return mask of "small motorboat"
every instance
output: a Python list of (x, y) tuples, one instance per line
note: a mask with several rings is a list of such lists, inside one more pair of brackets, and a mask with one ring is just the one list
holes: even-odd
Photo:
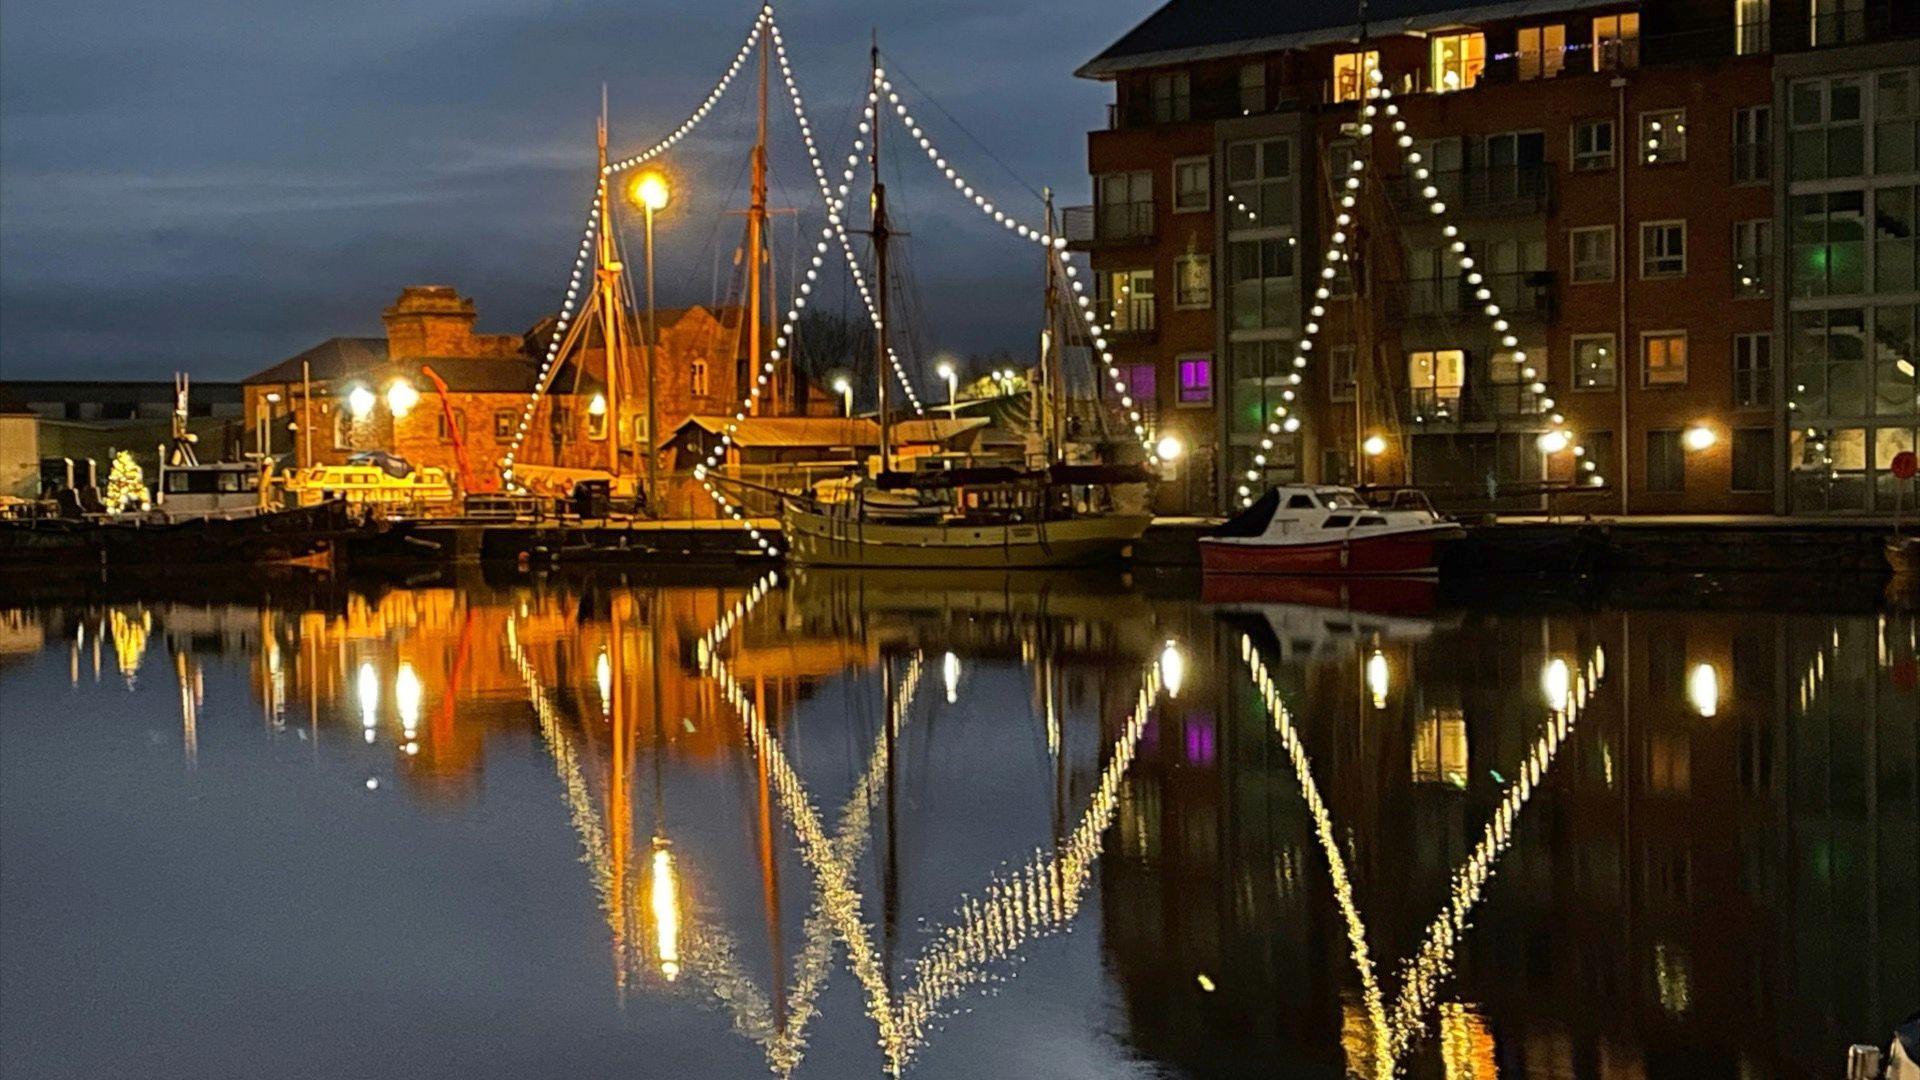
[(1372, 506), (1350, 487), (1287, 485), (1273, 488), (1242, 513), (1199, 541), (1203, 571), (1207, 574), (1247, 574), (1327, 576), (1416, 575), (1437, 573), (1441, 545), (1466, 535), (1461, 525), (1436, 513), (1421, 492), (1399, 491), (1388, 507)]

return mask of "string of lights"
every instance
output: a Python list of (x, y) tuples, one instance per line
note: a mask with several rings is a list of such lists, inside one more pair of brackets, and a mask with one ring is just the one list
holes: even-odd
[(898, 122), (952, 187), (965, 200), (986, 217), (1023, 240), (1032, 241), (1058, 258), (1073, 297), (1075, 307), (1107, 372), (1121, 408), (1141, 444), (1151, 452), (1155, 446), (1152, 433), (1132, 397), (1106, 338), (1117, 321), (1118, 310), (1110, 311), (1103, 325), (1067, 248), (1068, 239), (1053, 232), (1052, 222), (1039, 229), (1020, 221), (992, 201), (967, 178), (938, 147), (883, 72), (876, 72), (876, 85), (870, 89), (870, 102), (876, 104), (880, 95), (884, 95)]

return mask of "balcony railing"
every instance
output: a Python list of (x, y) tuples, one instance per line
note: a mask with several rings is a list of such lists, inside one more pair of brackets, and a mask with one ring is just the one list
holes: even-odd
[[(1555, 190), (1554, 173), (1548, 165), (1538, 164), (1439, 171), (1423, 181), (1407, 174), (1398, 178), (1392, 188), (1395, 205), (1403, 214), (1418, 215), (1427, 213), (1431, 200), (1437, 198), (1456, 214), (1478, 216), (1535, 215), (1551, 210)], [(1435, 191), (1434, 197), (1424, 194), (1429, 187)]]
[(1109, 298), (1103, 297), (1097, 301), (1097, 310), (1102, 313), (1113, 313), (1113, 323), (1108, 329), (1109, 335), (1116, 338), (1134, 339), (1153, 334), (1157, 328), (1157, 298), (1150, 296), (1129, 296), (1117, 305)]
[(1514, 426), (1545, 427), (1538, 397), (1525, 384), (1483, 383), (1476, 386), (1448, 388), (1412, 388), (1407, 391), (1410, 416), (1425, 429), (1432, 430), (1453, 425), (1513, 422)]
[[(1406, 280), (1390, 287), (1386, 292), (1388, 318), (1404, 320), (1448, 320), (1470, 315), (1490, 302), (1499, 304), (1503, 314), (1516, 319), (1548, 318), (1554, 313), (1556, 296), (1555, 280), (1551, 271), (1522, 271), (1486, 275), (1480, 285), (1469, 285), (1463, 276)], [(1491, 295), (1491, 300), (1481, 300), (1477, 294), (1484, 287)]]
[(1155, 234), (1155, 218), (1153, 202), (1142, 201), (1070, 207), (1062, 209), (1062, 233), (1072, 246), (1083, 250), (1098, 246), (1133, 245), (1151, 242)]

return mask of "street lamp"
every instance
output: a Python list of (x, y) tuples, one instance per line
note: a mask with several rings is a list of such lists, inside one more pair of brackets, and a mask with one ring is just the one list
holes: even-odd
[(849, 379), (843, 375), (835, 378), (832, 384), (832, 389), (841, 395), (843, 402), (843, 415), (850, 418), (852, 413), (853, 403), (853, 388)]
[(632, 187), (633, 198), (644, 208), (644, 251), (646, 306), (647, 432), (648, 445), (645, 449), (648, 475), (648, 506), (653, 516), (659, 516), (661, 501), (657, 481), (657, 457), (656, 348), (654, 229), (654, 215), (670, 203), (671, 193), (665, 174), (656, 170), (649, 170), (638, 177)]
[(1717, 436), (1713, 429), (1704, 425), (1696, 425), (1686, 430), (1684, 437), (1684, 441), (1687, 448), (1694, 451), (1703, 451), (1712, 447), (1717, 440)]
[(350, 414), (355, 421), (362, 420), (372, 411), (378, 399), (371, 390), (364, 385), (355, 383), (350, 389), (347, 395), (347, 402)]
[(957, 418), (957, 373), (952, 363), (943, 361), (938, 366), (936, 371), (939, 376), (946, 381), (949, 391), (949, 399), (948, 406), (950, 419)]
[(386, 393), (386, 400), (389, 410), (395, 418), (405, 417), (419, 401), (419, 394), (405, 377), (393, 381), (388, 387)]

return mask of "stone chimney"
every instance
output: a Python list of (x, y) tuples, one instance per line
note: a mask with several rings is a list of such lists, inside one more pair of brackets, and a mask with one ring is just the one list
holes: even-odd
[(477, 315), (475, 304), (470, 298), (462, 298), (452, 286), (425, 285), (405, 287), (394, 304), (383, 312), (390, 361), (424, 357), (457, 357), (474, 355), (473, 330)]

